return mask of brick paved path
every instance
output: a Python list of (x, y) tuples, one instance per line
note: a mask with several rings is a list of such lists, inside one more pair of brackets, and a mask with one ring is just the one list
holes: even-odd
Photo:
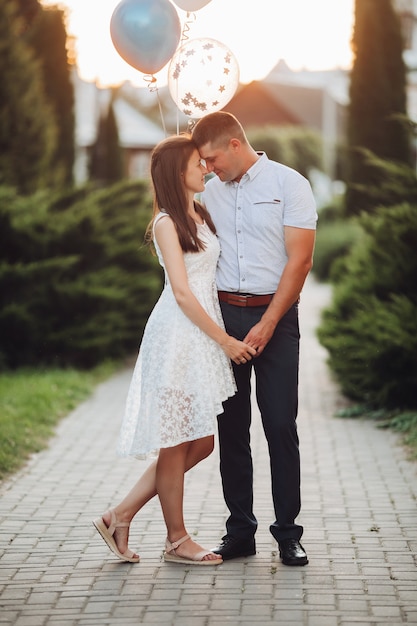
[[(332, 417), (343, 402), (325, 364), (326, 355), (314, 336), (321, 307), (329, 301), (329, 289), (309, 279), (302, 297), (301, 310), (302, 343), (299, 424), (301, 442), (303, 510), (299, 520), (305, 527), (303, 542), (311, 561), (307, 567), (293, 568), (282, 565), (268, 527), (273, 520), (266, 449), (257, 411), (252, 429), (256, 474), (255, 508), (259, 523), (256, 557), (229, 561), (211, 570), (161, 562), (165, 529), (157, 500), (148, 504), (131, 526), (131, 547), (141, 553), (141, 564), (118, 563), (95, 532), (90, 520), (122, 497), (146, 463), (116, 458), (114, 448), (131, 371), (123, 372), (99, 387), (92, 397), (61, 423), (49, 449), (35, 456), (24, 470), (0, 488), (0, 625), (31, 626), (133, 626), (139, 624), (190, 626), (209, 626), (229, 624), (300, 626), (352, 626), (417, 624), (417, 537), (416, 476), (417, 464), (409, 463), (394, 433), (378, 430), (371, 422)], [(217, 452), (189, 473), (186, 484), (186, 520), (189, 531), (198, 533), (198, 541), (210, 548), (222, 536), (227, 512), (221, 496)]]

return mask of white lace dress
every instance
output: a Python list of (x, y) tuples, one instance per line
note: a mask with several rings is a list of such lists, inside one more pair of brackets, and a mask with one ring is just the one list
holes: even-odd
[[(217, 415), (223, 412), (222, 402), (235, 393), (236, 389), (230, 361), (218, 344), (197, 327), (182, 311), (177, 303), (165, 271), (165, 287), (150, 316), (145, 328), (127, 399), (117, 450), (121, 456), (134, 456), (142, 459), (164, 447), (169, 447), (214, 434)], [(220, 248), (218, 240), (207, 225), (197, 225), (199, 237), (207, 244), (205, 250), (195, 253), (184, 253), (189, 286), (207, 313), (220, 325), (224, 327), (216, 290), (215, 274)], [(156, 249), (160, 264), (164, 267), (162, 256), (156, 243)]]

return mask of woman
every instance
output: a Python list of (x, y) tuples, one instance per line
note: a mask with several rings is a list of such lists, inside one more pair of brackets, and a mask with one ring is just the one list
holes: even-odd
[(122, 502), (93, 523), (109, 547), (121, 560), (138, 563), (140, 557), (128, 548), (129, 525), (135, 514), (158, 493), (167, 530), (167, 537), (164, 556), (166, 561), (204, 565), (219, 565), (223, 558), (204, 549), (190, 538), (186, 530), (183, 515), (184, 474), (213, 451), (216, 414), (223, 413), (222, 403), (236, 391), (230, 360), (238, 364), (250, 360), (255, 352), (253, 348), (227, 334), (222, 321), (215, 283), (215, 272), (220, 250), (213, 223), (208, 213), (195, 199), (195, 194), (204, 190), (204, 180), (207, 170), (191, 138), (185, 134), (164, 139), (153, 151), (151, 161), (151, 175), (154, 191), (154, 215), (148, 231), (165, 274), (165, 287), (147, 322), (128, 395), (118, 448), (120, 455), (144, 458), (155, 452), (157, 456)]

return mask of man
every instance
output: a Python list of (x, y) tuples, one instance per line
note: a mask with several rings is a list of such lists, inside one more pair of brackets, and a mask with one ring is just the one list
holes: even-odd
[(224, 495), (230, 514), (226, 524), (226, 534), (214, 551), (226, 559), (256, 554), (255, 533), (258, 525), (253, 510), (253, 470), (250, 443), (251, 403), (251, 373), (255, 372), (257, 400), (269, 449), (273, 501), (276, 519), (269, 528), (278, 543), (282, 562), (287, 565), (307, 565), (308, 559), (300, 540), (304, 529), (295, 522), (300, 510), (300, 464), (297, 428), (299, 343), (298, 304), (301, 289), (312, 266), (317, 216), (316, 207), (310, 184), (301, 174), (282, 164), (269, 160), (266, 154), (256, 152), (248, 142), (242, 126), (234, 116), (226, 112), (214, 112), (200, 119), (194, 127), (193, 138), (209, 172), (217, 174), (207, 184), (201, 198), (213, 218), (221, 246), (217, 275), (217, 286), (227, 332), (246, 342), (257, 351), (254, 358), (233, 367), (239, 392), (224, 403), (224, 413), (218, 419), (220, 454), (220, 468)]

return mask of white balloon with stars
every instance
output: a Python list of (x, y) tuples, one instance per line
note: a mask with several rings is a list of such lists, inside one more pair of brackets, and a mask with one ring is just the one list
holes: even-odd
[(170, 94), (178, 108), (187, 116), (191, 118), (200, 118), (209, 113), (220, 110), (229, 102), (235, 93), (239, 83), (239, 68), (236, 58), (227, 46), (216, 40), (208, 38), (190, 39), (176, 51), (170, 62), (168, 70), (168, 83)]

